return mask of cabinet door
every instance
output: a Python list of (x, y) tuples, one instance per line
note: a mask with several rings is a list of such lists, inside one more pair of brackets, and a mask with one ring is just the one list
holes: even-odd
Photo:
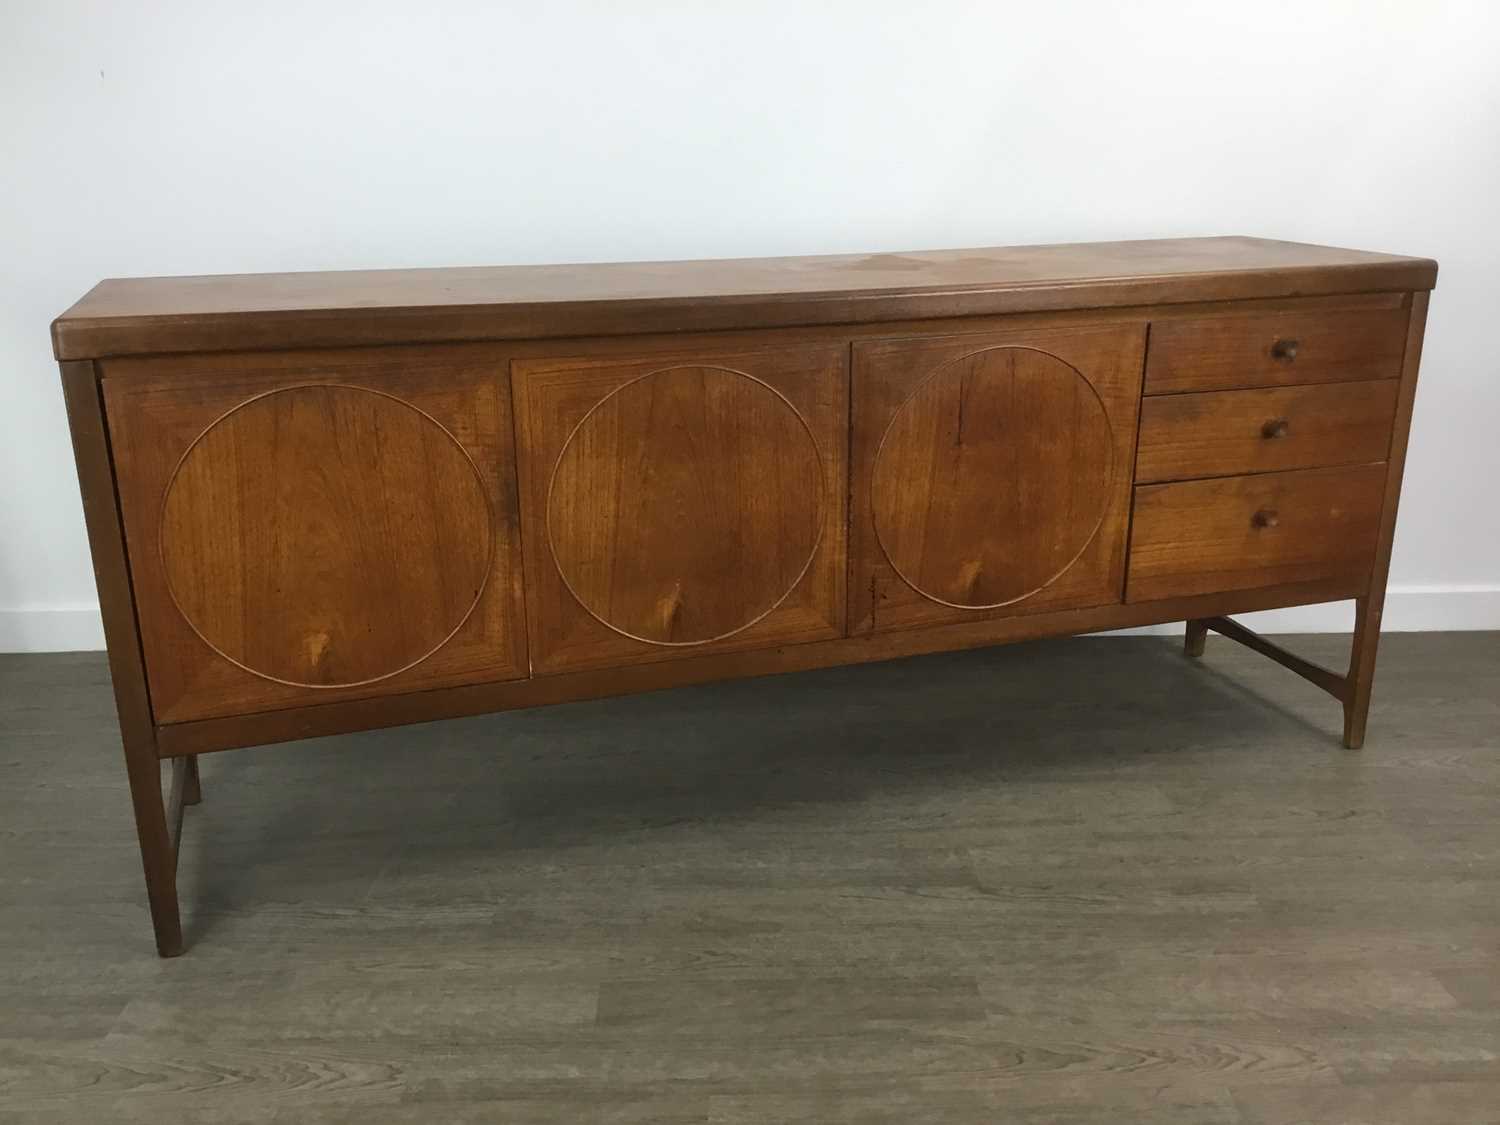
[(1127, 528), (1145, 337), (1144, 325), (1125, 325), (860, 343), (854, 348), (851, 545), (851, 632), (869, 632), (968, 619), (1122, 601)]
[(843, 634), (847, 420), (847, 346), (805, 345), (749, 351), (525, 360), (512, 365), (518, 414), (532, 668), (543, 673), (838, 637)]
[(477, 347), (247, 356), (209, 356), (113, 361), (105, 366), (103, 386), (153, 709), (158, 722), (174, 722), (526, 675), (510, 411), (503, 359)]

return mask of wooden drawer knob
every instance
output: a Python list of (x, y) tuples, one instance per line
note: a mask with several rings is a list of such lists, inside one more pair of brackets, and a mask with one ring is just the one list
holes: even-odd
[(1251, 522), (1253, 527), (1258, 529), (1275, 528), (1279, 523), (1279, 514), (1275, 509), (1263, 508), (1258, 510), (1253, 514)]
[(1284, 418), (1277, 418), (1265, 422), (1261, 428), (1261, 435), (1264, 439), (1271, 440), (1287, 437), (1289, 431), (1289, 421)]
[(1273, 359), (1285, 362), (1291, 362), (1296, 358), (1299, 342), (1296, 338), (1277, 338), (1271, 346), (1271, 355)]

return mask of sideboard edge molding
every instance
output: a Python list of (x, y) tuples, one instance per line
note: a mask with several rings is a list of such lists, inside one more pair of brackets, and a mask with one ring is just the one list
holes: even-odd
[[(660, 263), (613, 263), (568, 267), (507, 267), (124, 279), (104, 281), (52, 323), (53, 350), (58, 360), (178, 352), (480, 340), (518, 340), (872, 323), (898, 319), (964, 317), (1141, 305), (1428, 290), (1436, 284), (1436, 261), (1260, 240), (1176, 239), (1096, 245), (1099, 261), (1087, 258), (1090, 243), (1074, 247), (1017, 247), (880, 255)], [(884, 270), (860, 264), (890, 260), (913, 264)]]

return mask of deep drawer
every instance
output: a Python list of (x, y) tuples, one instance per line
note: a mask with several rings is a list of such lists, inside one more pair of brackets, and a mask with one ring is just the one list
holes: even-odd
[(1154, 322), (1151, 327), (1144, 391), (1147, 395), (1209, 390), (1396, 378), (1400, 374), (1407, 320), (1406, 310), (1394, 308), (1336, 312), (1275, 314)]
[(1390, 443), (1399, 380), (1170, 395), (1149, 398), (1143, 401), (1135, 477), (1138, 483), (1368, 463), (1385, 460)]
[(1376, 547), (1386, 473), (1385, 464), (1308, 470), (1140, 486), (1136, 488), (1126, 598), (1130, 602), (1335, 578), (1357, 579), (1371, 568)]

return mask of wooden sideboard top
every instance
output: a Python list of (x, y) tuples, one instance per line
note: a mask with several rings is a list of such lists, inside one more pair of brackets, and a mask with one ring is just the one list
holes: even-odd
[(1235, 236), (805, 257), (228, 275), (104, 280), (52, 324), (54, 352), (62, 360), (154, 353), (727, 330), (1189, 302), (1431, 289), (1438, 267), (1433, 260)]

